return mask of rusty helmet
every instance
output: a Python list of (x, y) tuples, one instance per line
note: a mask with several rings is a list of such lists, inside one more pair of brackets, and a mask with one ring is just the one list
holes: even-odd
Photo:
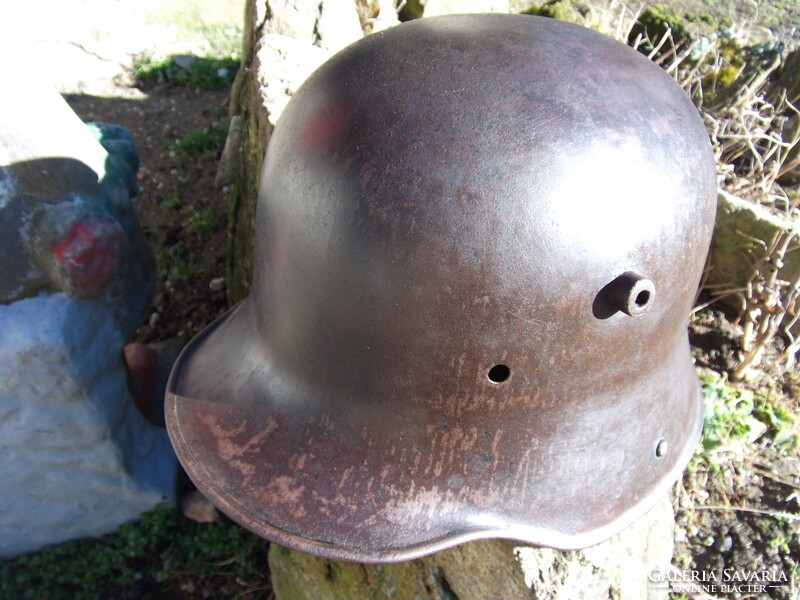
[(687, 322), (710, 242), (715, 208), (715, 170), (707, 133), (695, 108), (668, 74), (632, 49), (588, 29), (559, 21), (523, 15), (443, 16), (410, 22), (360, 40), (324, 63), (293, 96), (274, 130), (263, 167), (256, 219), (251, 295), (190, 342), (174, 367), (166, 397), (167, 424), (179, 458), (198, 487), (229, 516), (262, 536), (292, 548), (336, 559), (377, 562), (409, 559), (469, 540), (498, 536), (561, 549), (581, 548), (609, 538), (647, 510), (678, 478), (695, 447), (702, 425), (702, 401), (688, 348)]

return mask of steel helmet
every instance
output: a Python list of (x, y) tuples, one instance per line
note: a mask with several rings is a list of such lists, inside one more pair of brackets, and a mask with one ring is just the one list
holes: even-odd
[(644, 513), (675, 481), (691, 455), (702, 427), (702, 401), (689, 352), (687, 322), (709, 245), (715, 209), (715, 170), (707, 134), (695, 108), (672, 79), (639, 53), (596, 32), (555, 20), (519, 15), (445, 16), (409, 22), (358, 41), (323, 64), (294, 95), (274, 130), (263, 167), (257, 212), (251, 295), (189, 343), (173, 369), (166, 402), (168, 428), (179, 458), (198, 487), (227, 514), (256, 533), (287, 546), (330, 558), (368, 562), (401, 561), (477, 538), (499, 537), (570, 550), (607, 539)]

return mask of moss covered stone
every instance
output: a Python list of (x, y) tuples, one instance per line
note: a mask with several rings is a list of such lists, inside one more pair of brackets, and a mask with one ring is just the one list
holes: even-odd
[(666, 41), (661, 47), (657, 54), (662, 55), (669, 52), (673, 52), (678, 48), (686, 44), (692, 37), (689, 29), (686, 25), (686, 16), (665, 5), (654, 5), (644, 9), (631, 30), (628, 43), (633, 45), (640, 36), (644, 42), (638, 47), (646, 54), (650, 54), (666, 34)]
[[(779, 231), (785, 229), (792, 231), (795, 238), (795, 244), (800, 244), (800, 219), (790, 219), (787, 215), (758, 204), (740, 199), (724, 192), (719, 193), (715, 228), (708, 263), (708, 276), (706, 285), (712, 289), (744, 289), (752, 275), (755, 263), (764, 256), (765, 246), (752, 240), (760, 240), (768, 246)], [(789, 252), (784, 259), (784, 265), (780, 272), (780, 279), (790, 280), (800, 272), (800, 252)]]
[(543, 4), (533, 6), (524, 11), (525, 14), (547, 17), (582, 25), (586, 25), (586, 16), (589, 10), (585, 5), (578, 4), (574, 3), (569, 0), (551, 0)]

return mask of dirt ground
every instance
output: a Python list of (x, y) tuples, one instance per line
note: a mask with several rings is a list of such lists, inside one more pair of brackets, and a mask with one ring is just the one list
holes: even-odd
[[(678, 568), (718, 574), (768, 571), (770, 579), (788, 578), (780, 586), (761, 591), (720, 593), (696, 596), (691, 598), (745, 598), (797, 600), (800, 550), (800, 458), (796, 449), (786, 452), (776, 452), (777, 439), (766, 430), (751, 445), (734, 442), (709, 451), (702, 459), (694, 458), (673, 490), (673, 504), (676, 509), (676, 532), (673, 565)], [(690, 340), (697, 370), (704, 384), (730, 369), (741, 332), (730, 314), (712, 306), (694, 315), (690, 328)], [(794, 412), (800, 392), (800, 375), (796, 370), (777, 377), (761, 372), (741, 389), (753, 391), (777, 406)], [(706, 391), (706, 403), (713, 393)], [(737, 402), (747, 402), (746, 395)]]
[(183, 157), (175, 148), (183, 136), (227, 126), (228, 90), (199, 91), (162, 84), (149, 91), (146, 97), (139, 99), (102, 98), (83, 95), (66, 95), (67, 102), (84, 121), (101, 121), (122, 125), (130, 132), (137, 145), (141, 163), (138, 175), (139, 188), (136, 205), (141, 225), (155, 252), (158, 268), (157, 290), (152, 302), (150, 317), (137, 334), (139, 341), (152, 342), (178, 337), (188, 339), (224, 311), (227, 305), (225, 292), (226, 206), (224, 191), (215, 187), (214, 182), (221, 146), (193, 156)]

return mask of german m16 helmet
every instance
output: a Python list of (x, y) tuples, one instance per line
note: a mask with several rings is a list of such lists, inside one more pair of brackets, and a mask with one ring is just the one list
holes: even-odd
[(598, 33), (564, 22), (528, 16), (474, 15), (421, 19), (369, 36), (335, 55), (313, 74), (291, 100), (274, 131), (264, 163), (256, 222), (253, 281), (250, 296), (189, 343), (173, 370), (167, 396), (167, 423), (178, 456), (196, 485), (228, 515), (260, 535), (295, 549), (337, 559), (377, 563), (408, 559), (469, 540), (496, 536), (564, 549), (587, 546), (612, 536), (647, 510), (670, 487), (688, 461), (702, 426), (702, 403), (689, 352), (686, 325), (712, 232), (716, 183), (710, 143), (696, 109), (670, 77), (637, 52)]

